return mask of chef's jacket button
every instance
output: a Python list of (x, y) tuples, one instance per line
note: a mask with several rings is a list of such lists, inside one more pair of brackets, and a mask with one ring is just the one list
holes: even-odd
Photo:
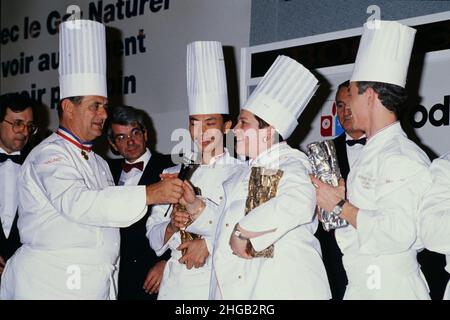
[(227, 223), (224, 225), (227, 227), (229, 227), (229, 224)]
[(218, 198), (221, 200), (223, 200), (223, 197), (221, 196)]
[(211, 220), (209, 220), (209, 224), (212, 224), (214, 222)]
[(242, 276), (240, 275), (239, 274), (238, 279), (242, 279)]

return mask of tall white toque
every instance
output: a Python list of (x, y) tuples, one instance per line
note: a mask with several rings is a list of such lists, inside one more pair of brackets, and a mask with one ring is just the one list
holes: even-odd
[(204, 114), (229, 114), (228, 104), (227, 86), (224, 59), (221, 42), (215, 41), (198, 41), (190, 43), (187, 47), (187, 87), (189, 115)]
[(106, 51), (105, 26), (99, 22), (88, 20), (70, 20), (60, 24), (59, 45), (59, 71), (60, 99), (75, 96), (86, 96), (91, 95), (107, 97), (106, 64)]
[(246, 102), (242, 108), (251, 112), (264, 120), (275, 128), (284, 139), (288, 138), (294, 130), (298, 124), (298, 119), (318, 87), (318, 81), (311, 72), (298, 62), (286, 56), (278, 56), (277, 58)]
[(416, 30), (410, 27), (401, 24), (395, 21), (377, 21), (375, 22), (365, 23), (356, 59), (352, 76), (350, 81), (367, 81), (380, 82), (397, 85), (404, 88), (406, 83), (406, 78), (415, 36)]

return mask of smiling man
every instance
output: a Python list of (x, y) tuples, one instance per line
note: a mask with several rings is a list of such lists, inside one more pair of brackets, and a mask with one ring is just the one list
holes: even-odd
[[(124, 159), (114, 159), (109, 162), (111, 170), (115, 183), (120, 186), (130, 186), (155, 184), (160, 181), (160, 175), (164, 169), (173, 165), (170, 157), (153, 152), (147, 148), (148, 134), (144, 119), (144, 112), (129, 106), (119, 106), (112, 108), (109, 117), (109, 124), (107, 128), (107, 135), (111, 147), (121, 155)], [(159, 258), (149, 244), (146, 234), (146, 222), (152, 211), (152, 206), (148, 206), (148, 210), (144, 217), (130, 226), (120, 229), (121, 238), (118, 295), (118, 300), (156, 300), (166, 262), (170, 257), (170, 251)]]
[[(195, 186), (201, 190), (201, 195), (211, 203), (218, 205), (224, 200), (222, 184), (238, 160), (232, 157), (224, 146), (224, 135), (231, 126), (231, 121), (229, 117), (225, 67), (221, 43), (213, 41), (198, 41), (187, 45), (187, 72), (189, 119), (189, 128), (190, 136), (201, 156), (201, 162), (189, 180)], [(160, 255), (171, 248), (171, 257), (166, 265), (158, 299), (163, 300), (185, 300), (208, 299), (211, 274), (211, 261), (210, 256), (213, 247), (212, 243), (219, 216), (214, 214), (198, 219), (187, 227), (186, 231), (197, 234), (193, 240), (182, 243), (180, 228), (185, 228), (188, 217), (187, 212), (173, 210), (171, 215), (166, 216), (167, 206), (156, 206), (147, 223), (147, 234), (152, 248)], [(177, 173), (180, 169), (180, 165), (167, 169), (165, 173)], [(181, 255), (184, 249), (186, 254)]]
[[(59, 104), (60, 128), (32, 150), (22, 167), (18, 179), (19, 213), (18, 226), (22, 245), (7, 262), (2, 279), (0, 299), (116, 299), (116, 274), (120, 243), (119, 227), (129, 226), (143, 217), (147, 211), (147, 205), (158, 203), (176, 203), (182, 194), (182, 182), (177, 179), (171, 179), (159, 184), (150, 186), (114, 186), (114, 182), (106, 161), (92, 151), (93, 140), (102, 134), (103, 125), (107, 117), (105, 27), (97, 22), (85, 20), (63, 22), (60, 26), (60, 82), (61, 100)], [(156, 187), (165, 185), (164, 192), (155, 192)]]

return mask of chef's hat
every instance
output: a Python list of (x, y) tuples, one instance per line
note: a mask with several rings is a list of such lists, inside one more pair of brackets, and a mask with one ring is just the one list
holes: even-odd
[(190, 115), (201, 114), (229, 114), (228, 104), (227, 89), (225, 67), (221, 42), (214, 41), (198, 41), (190, 43), (187, 47), (187, 88), (189, 112)]
[(289, 137), (298, 124), (297, 120), (301, 114), (318, 87), (318, 81), (311, 72), (296, 61), (286, 56), (279, 56), (272, 65), (246, 102), (242, 108), (251, 112), (264, 120), (275, 128), (285, 140)]
[(59, 67), (60, 99), (75, 96), (86, 96), (91, 95), (107, 97), (106, 70), (106, 53), (105, 26), (99, 22), (88, 20), (70, 20), (60, 24)]
[(416, 30), (394, 21), (377, 21), (374, 23), (365, 23), (356, 59), (352, 76), (350, 81), (366, 81), (381, 82), (405, 87), (407, 73)]

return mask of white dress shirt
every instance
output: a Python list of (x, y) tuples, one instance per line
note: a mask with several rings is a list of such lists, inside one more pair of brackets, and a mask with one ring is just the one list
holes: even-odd
[[(15, 216), (17, 211), (18, 205), (17, 183), (17, 179), (19, 175), (20, 169), (20, 165), (14, 162), (7, 158), (6, 162), (0, 163), (0, 212), (1, 226), (3, 229), (6, 238), (8, 238), (10, 233)], [(20, 152), (14, 152), (8, 155), (20, 155)], [(0, 153), (9, 154), (1, 148), (0, 147)]]
[[(347, 156), (350, 170), (352, 168), (354, 163), (358, 157), (361, 151), (364, 146), (363, 144), (359, 144), (359, 143), (352, 145), (354, 146), (349, 146), (346, 142), (346, 146)], [(350, 140), (354, 140), (351, 136), (346, 133), (346, 141)], [(366, 136), (364, 135), (359, 138), (360, 139), (364, 137)]]
[[(133, 163), (136, 163), (142, 161), (143, 163), (143, 169), (142, 171), (136, 168), (132, 168), (129, 172), (126, 172), (122, 170), (118, 183), (119, 186), (126, 185), (137, 186), (147, 165), (150, 160), (151, 156), (151, 153), (149, 149), (146, 149), (146, 152), (140, 157), (135, 161)], [(125, 159), (125, 162), (130, 164), (132, 163)]]

